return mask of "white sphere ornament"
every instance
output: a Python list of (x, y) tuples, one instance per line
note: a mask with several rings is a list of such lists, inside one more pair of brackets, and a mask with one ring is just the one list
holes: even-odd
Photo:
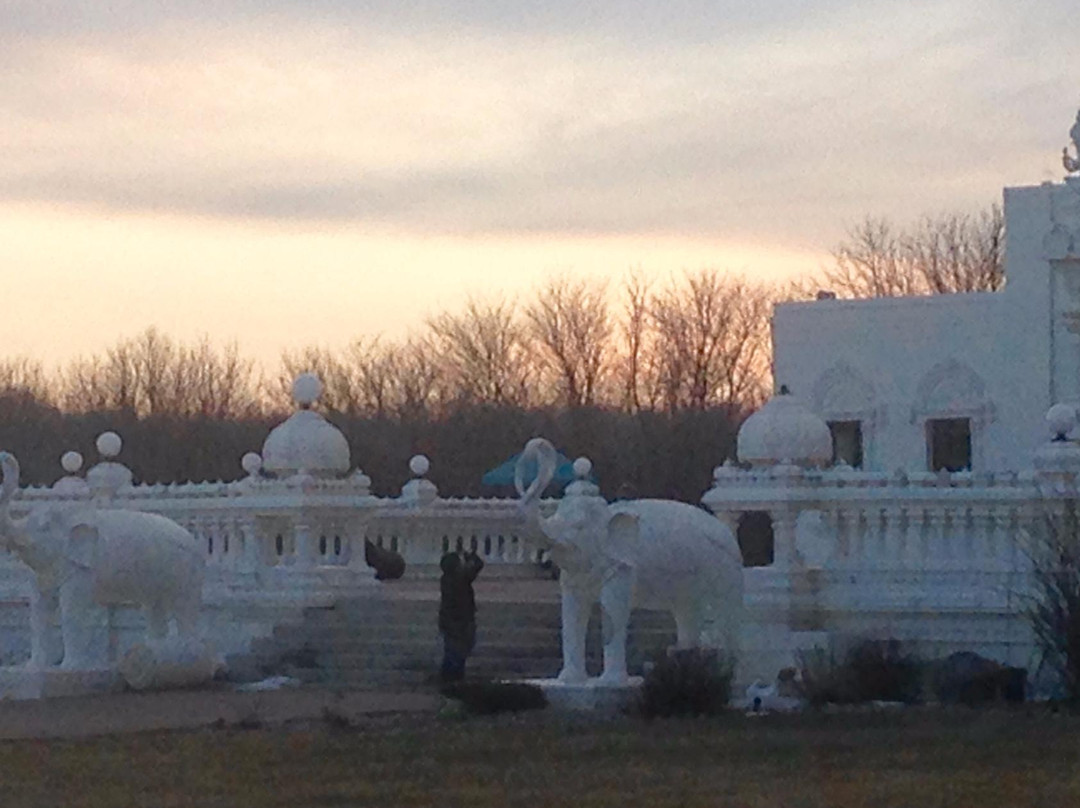
[(1069, 404), (1059, 403), (1050, 407), (1045, 416), (1045, 420), (1054, 438), (1063, 440), (1077, 425), (1077, 413), (1076, 408)]
[(419, 454), (412, 457), (409, 462), (409, 466), (410, 470), (414, 476), (421, 477), (427, 474), (430, 468), (430, 461), (425, 455)]
[(301, 406), (309, 406), (319, 399), (323, 390), (323, 385), (318, 376), (313, 373), (306, 373), (298, 375), (293, 383), (292, 390), (292, 395), (295, 402)]
[(73, 474), (79, 471), (83, 464), (83, 457), (79, 452), (73, 451), (68, 451), (61, 456), (61, 465), (65, 472), (69, 474)]
[(241, 459), (241, 465), (244, 471), (250, 475), (255, 475), (262, 469), (262, 458), (258, 453), (252, 452), (247, 452)]
[(590, 473), (592, 469), (592, 462), (586, 457), (578, 457), (573, 463), (573, 473), (577, 479), (585, 479)]
[(111, 431), (107, 431), (98, 436), (96, 443), (96, 447), (98, 451), (103, 457), (110, 458), (116, 457), (120, 452), (122, 448), (122, 441), (120, 437), (117, 433)]

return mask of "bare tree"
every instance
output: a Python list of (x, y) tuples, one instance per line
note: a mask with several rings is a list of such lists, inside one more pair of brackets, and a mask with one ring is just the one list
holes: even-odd
[(544, 370), (553, 377), (560, 390), (560, 403), (568, 407), (592, 406), (596, 403), (600, 384), (607, 369), (606, 359), (612, 331), (606, 300), (606, 285), (571, 280), (564, 276), (555, 278), (539, 289), (532, 301), (524, 310), (534, 342), (540, 349)]
[(427, 321), (431, 342), (437, 351), (449, 386), (462, 401), (507, 406), (525, 406), (530, 400), (529, 383), (533, 374), (530, 367), (525, 327), (518, 321), (514, 304), (504, 301), (482, 302), (471, 299), (460, 314), (443, 313)]
[(7, 396), (15, 394), (23, 395), (43, 403), (55, 405), (58, 393), (54, 379), (47, 374), (44, 367), (40, 361), (26, 357), (13, 357), (0, 361), (0, 394)]
[(823, 269), (822, 285), (841, 296), (857, 298), (937, 294), (997, 290), (1004, 285), (1004, 217), (1000, 207), (996, 205), (976, 215), (949, 213), (934, 217), (923, 217), (915, 226), (905, 230), (899, 230), (887, 220), (869, 217), (849, 231), (848, 239), (833, 251), (833, 265)]
[(179, 347), (176, 354), (175, 369), (172, 375), (175, 381), (175, 390), (170, 402), (171, 414), (212, 419), (247, 418), (259, 414), (255, 368), (253, 360), (241, 356), (236, 342), (230, 343), (218, 352), (205, 337), (194, 345)]
[(674, 282), (651, 298), (648, 312), (656, 336), (652, 349), (658, 363), (662, 402), (666, 410), (703, 409), (712, 406), (746, 406), (757, 402), (762, 395), (767, 359), (768, 318), (771, 302), (767, 289), (737, 276), (723, 275), (713, 269), (685, 275), (681, 284)]
[(420, 338), (412, 337), (396, 350), (396, 383), (397, 387), (396, 406), (398, 416), (404, 420), (415, 420), (436, 415), (447, 397), (442, 372), (436, 360), (435, 350), (430, 343)]
[(173, 340), (151, 326), (126, 344), (127, 353), (133, 366), (136, 410), (141, 415), (154, 415), (177, 410), (178, 377), (177, 348)]
[[(622, 393), (622, 405), (628, 412), (637, 412), (643, 409), (643, 396), (642, 389), (645, 384), (647, 357), (646, 344), (649, 337), (649, 324), (648, 315), (650, 299), (649, 284), (636, 272), (632, 271), (627, 277), (623, 287), (624, 295), (623, 317), (619, 328), (624, 341), (620, 374)], [(649, 405), (656, 403), (650, 399)]]

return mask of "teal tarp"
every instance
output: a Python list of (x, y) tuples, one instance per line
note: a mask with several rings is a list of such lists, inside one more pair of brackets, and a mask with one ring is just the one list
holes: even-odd
[[(489, 486), (513, 486), (516, 466), (520, 452), (500, 465), (484, 474), (482, 478), (482, 484)], [(549, 491), (559, 489), (563, 487), (574, 479), (573, 462), (560, 452), (556, 455), (558, 464)], [(526, 488), (535, 479), (537, 471), (536, 460), (526, 462), (523, 477), (523, 481)]]

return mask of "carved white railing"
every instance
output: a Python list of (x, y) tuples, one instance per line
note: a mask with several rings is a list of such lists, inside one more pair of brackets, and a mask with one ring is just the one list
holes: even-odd
[(855, 472), (850, 470), (808, 471), (793, 467), (778, 467), (765, 471), (747, 471), (725, 466), (716, 470), (713, 487), (703, 496), (703, 503), (735, 528), (743, 514), (754, 511), (769, 513), (774, 527), (777, 565), (787, 567), (812, 566), (841, 570), (872, 568), (1011, 572), (1024, 566), (1022, 543), (1018, 543), (1053, 500), (1036, 483), (1035, 474), (973, 475), (969, 473), (892, 475)]
[(524, 527), (515, 499), (444, 499), (432, 496), (422, 503), (408, 497), (382, 498), (370, 496), (365, 484), (341, 480), (307, 480), (243, 480), (238, 482), (129, 486), (103, 496), (64, 493), (50, 488), (27, 488), (18, 492), (11, 508), (16, 518), (37, 506), (91, 504), (95, 507), (132, 509), (162, 514), (187, 528), (205, 549), (211, 581), (259, 586), (257, 573), (275, 569), (285, 572), (336, 569), (367, 578), (371, 573), (364, 560), (364, 541), (399, 552), (410, 569), (436, 568), (440, 558), (449, 548), (475, 549), (492, 569), (531, 566), (539, 560), (541, 548)]

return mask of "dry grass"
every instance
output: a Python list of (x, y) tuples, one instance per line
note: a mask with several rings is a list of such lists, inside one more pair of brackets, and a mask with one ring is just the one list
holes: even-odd
[(545, 713), (448, 721), (421, 714), (270, 729), (151, 733), (84, 740), (7, 742), (0, 744), (0, 806), (28, 806), (328, 806), (552, 806), (785, 806), (890, 807), (1080, 805), (1080, 718), (1032, 709), (1025, 711), (912, 710), (901, 714), (849, 714), (679, 720), (570, 720)]

